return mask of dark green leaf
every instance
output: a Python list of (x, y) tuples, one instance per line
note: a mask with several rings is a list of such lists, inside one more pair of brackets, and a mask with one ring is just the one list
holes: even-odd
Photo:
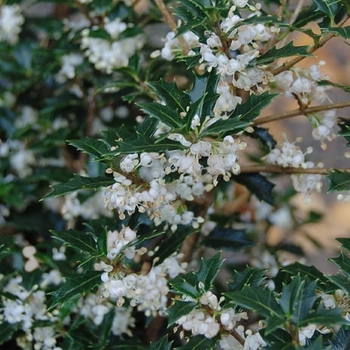
[(350, 330), (343, 327), (341, 327), (335, 339), (331, 342), (332, 346), (331, 350), (346, 350), (350, 349)]
[(229, 290), (230, 291), (241, 291), (244, 287), (248, 286), (255, 287), (259, 287), (264, 279), (264, 273), (262, 270), (254, 268), (246, 267), (245, 271), (240, 272), (236, 271), (234, 274), (234, 280), (228, 284)]
[(155, 118), (174, 129), (179, 129), (184, 126), (184, 122), (180, 116), (179, 111), (175, 110), (169, 106), (154, 102), (149, 103), (143, 103), (139, 104), (140, 108), (150, 115), (150, 117)]
[(337, 324), (345, 324), (349, 325), (350, 324), (342, 315), (343, 308), (330, 309), (326, 309), (320, 304), (315, 312), (310, 312), (308, 316), (304, 318), (304, 320), (299, 323), (299, 327), (304, 327), (310, 324), (315, 324), (325, 326), (330, 326), (332, 327)]
[(338, 118), (338, 126), (340, 127), (340, 131), (338, 133), (339, 135), (344, 137), (345, 138), (347, 142), (346, 146), (350, 147), (350, 125), (349, 120), (342, 118)]
[(331, 24), (335, 23), (334, 22), (334, 18), (338, 10), (341, 3), (341, 0), (312, 0), (313, 2), (316, 6), (316, 10), (322, 13), (328, 17), (331, 21)]
[(77, 140), (72, 140), (68, 141), (70, 145), (71, 145), (82, 151), (95, 157), (100, 157), (104, 155), (106, 153), (110, 152), (110, 148), (108, 146), (104, 141), (88, 138), (83, 138), (85, 139)]
[(319, 335), (315, 341), (314, 341), (304, 349), (309, 350), (321, 350), (319, 349), (326, 350), (330, 348), (324, 346), (323, 342), (323, 338), (320, 334), (320, 337)]
[(211, 350), (215, 349), (216, 341), (217, 340), (205, 338), (204, 336), (193, 336), (195, 337), (190, 337), (188, 342), (186, 344), (179, 347), (175, 348), (175, 350)]
[(172, 325), (183, 316), (188, 314), (197, 306), (197, 302), (192, 302), (179, 300), (175, 300), (174, 302), (168, 310), (168, 317), (169, 315), (168, 323), (168, 327)]
[(20, 325), (20, 323), (10, 324), (4, 321), (3, 320), (0, 324), (0, 345), (7, 341), (11, 340), (14, 333), (19, 329)]
[(268, 181), (265, 176), (258, 173), (240, 173), (242, 174), (232, 176), (233, 180), (243, 185), (253, 194), (259, 199), (262, 200), (271, 205), (274, 205), (275, 199), (273, 195), (272, 190), (275, 185)]
[(44, 196), (41, 200), (62, 196), (75, 191), (82, 189), (96, 189), (100, 187), (106, 187), (112, 185), (114, 182), (113, 178), (103, 176), (95, 177), (87, 177), (76, 175), (66, 183), (59, 184), (51, 186), (53, 189), (53, 191)]
[(197, 113), (201, 120), (202, 121), (208, 116), (212, 115), (213, 108), (219, 95), (216, 91), (218, 82), (220, 76), (216, 72), (214, 69), (210, 73), (206, 73), (202, 75), (195, 75), (194, 84), (192, 90), (188, 92), (189, 97), (193, 103), (201, 99), (201, 103)]
[(110, 339), (111, 329), (112, 327), (115, 314), (115, 311), (116, 310), (112, 309), (104, 316), (103, 321), (99, 327), (99, 329), (98, 333), (99, 339), (98, 343), (101, 348), (105, 347), (108, 343)]
[(42, 277), (42, 273), (44, 273), (39, 269), (37, 269), (32, 272), (23, 272), (21, 273), (22, 277), (22, 285), (27, 291), (31, 291), (35, 285), (39, 285), (40, 282)]
[(71, 247), (88, 253), (92, 255), (99, 255), (96, 247), (97, 243), (90, 234), (85, 232), (81, 232), (71, 229), (67, 230), (61, 231), (52, 230), (51, 232), (56, 239), (62, 241), (67, 245)]
[(231, 228), (224, 228), (216, 227), (208, 236), (204, 237), (202, 242), (205, 246), (210, 247), (216, 249), (221, 249), (231, 251), (236, 251), (251, 246), (255, 243), (249, 239), (246, 234), (244, 230), (239, 230)]
[[(350, 92), (350, 86), (346, 86), (331, 82), (328, 80), (319, 80), (321, 81), (317, 81), (317, 85), (322, 86), (332, 86), (341, 89), (346, 92)], [(348, 27), (349, 28), (350, 30), (350, 27)], [(341, 29), (340, 27), (339, 29)], [(346, 119), (345, 121), (347, 121)]]
[(307, 50), (308, 50), (308, 46), (294, 46), (292, 41), (286, 45), (281, 48), (277, 49), (275, 45), (268, 51), (262, 55), (256, 58), (256, 64), (261, 65), (269, 64), (276, 61), (276, 59), (285, 57), (296, 56), (312, 56), (312, 54), (309, 54)]
[(335, 264), (349, 277), (350, 277), (350, 258), (346, 256), (342, 251), (339, 256), (340, 257), (328, 259)]
[(350, 239), (348, 238), (337, 238), (337, 242), (338, 241), (342, 244), (341, 248), (342, 246), (342, 249), (344, 249), (350, 252)]
[(157, 341), (150, 344), (150, 345), (148, 348), (148, 350), (171, 350), (172, 341), (170, 342), (169, 343), (168, 336), (169, 335), (165, 335)]
[(350, 278), (347, 277), (343, 274), (338, 273), (337, 275), (331, 275), (326, 277), (339, 288), (346, 293), (347, 293), (348, 296), (350, 296)]
[(199, 270), (196, 274), (197, 276), (197, 282), (200, 283), (200, 282), (204, 284), (204, 290), (208, 292), (211, 288), (215, 278), (219, 272), (221, 267), (223, 263), (220, 252), (219, 252), (214, 255), (214, 256), (207, 260), (201, 259), (201, 262)]
[(268, 129), (267, 129), (260, 127), (254, 127), (254, 129), (253, 133), (249, 133), (249, 136), (256, 139), (260, 141), (263, 146), (267, 147), (270, 151), (275, 147), (276, 143), (276, 142), (273, 138), (269, 133)]
[(329, 183), (328, 194), (329, 192), (340, 191), (345, 191), (350, 190), (350, 173), (345, 171), (333, 170), (325, 177), (328, 179)]
[(150, 82), (146, 84), (150, 85), (155, 92), (158, 97), (160, 97), (166, 106), (171, 108), (180, 112), (182, 111), (185, 112), (187, 107), (190, 103), (190, 99), (188, 95), (184, 92), (178, 88), (175, 82), (169, 83), (165, 82), (161, 79), (157, 82)]
[(197, 278), (195, 273), (191, 272), (190, 272), (185, 275), (180, 275), (173, 279), (169, 282), (173, 289), (180, 294), (191, 296), (192, 298), (197, 299), (203, 293), (198, 291), (197, 286)]
[(53, 299), (49, 308), (52, 309), (60, 304), (64, 304), (74, 298), (84, 295), (89, 292), (94, 292), (101, 283), (101, 272), (95, 271), (92, 271), (81, 274), (77, 274), (74, 278), (70, 277), (67, 277), (65, 282), (54, 292), (52, 293)]
[(224, 293), (224, 295), (238, 305), (254, 311), (258, 314), (266, 318), (272, 317), (272, 316), (280, 318), (282, 325), (284, 319), (283, 318), (283, 311), (281, 307), (277, 302), (272, 291), (265, 289), (248, 286), (241, 291), (237, 291)]

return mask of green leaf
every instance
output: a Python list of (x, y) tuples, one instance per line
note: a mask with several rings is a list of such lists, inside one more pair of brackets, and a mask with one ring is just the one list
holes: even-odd
[(342, 118), (338, 118), (338, 125), (340, 128), (340, 132), (338, 132), (339, 135), (344, 137), (345, 138), (347, 142), (346, 146), (350, 147), (350, 125), (349, 120)]
[(341, 248), (346, 250), (350, 252), (350, 239), (348, 238), (339, 238), (335, 239), (338, 241), (342, 244)]
[(95, 271), (90, 271), (82, 274), (79, 274), (73, 278), (71, 277), (67, 277), (65, 282), (54, 292), (52, 294), (53, 299), (48, 309), (52, 309), (58, 305), (66, 303), (74, 298), (84, 295), (89, 292), (94, 292), (101, 283), (101, 272)]
[(261, 127), (254, 127), (254, 129), (253, 133), (249, 133), (249, 136), (260, 141), (263, 146), (268, 148), (270, 152), (274, 147), (275, 149), (276, 142), (274, 139), (269, 133), (269, 130)]
[(345, 191), (350, 190), (350, 173), (345, 171), (333, 170), (327, 173), (329, 174), (326, 177), (329, 182), (328, 194), (329, 192), (340, 191)]
[(334, 18), (338, 10), (341, 3), (341, 0), (312, 0), (313, 2), (316, 6), (316, 10), (322, 13), (328, 17), (331, 21), (331, 25), (335, 24), (334, 23)]
[(71, 229), (67, 230), (61, 231), (52, 230), (51, 232), (54, 238), (63, 242), (67, 245), (75, 249), (86, 252), (92, 255), (99, 255), (97, 248), (97, 243), (90, 234), (85, 232), (81, 232)]
[[(321, 81), (317, 81), (317, 85), (320, 86), (332, 86), (341, 89), (346, 92), (350, 92), (350, 86), (346, 86), (331, 82), (332, 81), (326, 80), (319, 80)], [(344, 121), (349, 121), (345, 119)]]
[(206, 338), (203, 336), (192, 336), (194, 337), (190, 337), (189, 341), (184, 345), (175, 348), (175, 350), (212, 350), (216, 348), (215, 346), (217, 341), (214, 339), (210, 339)]
[(331, 342), (332, 346), (331, 350), (346, 350), (350, 349), (350, 330), (343, 327), (341, 327), (336, 336), (334, 340), (334, 341)]
[[(350, 26), (345, 26), (347, 27), (336, 28), (338, 27), (322, 28), (321, 29), (324, 34), (325, 34), (330, 32), (335, 33), (339, 36), (340, 36), (347, 40), (350, 39)], [(348, 88), (349, 90), (349, 87)]]
[(314, 324), (333, 327), (337, 324), (345, 324), (349, 325), (350, 324), (342, 315), (343, 308), (326, 309), (320, 304), (315, 312), (310, 312), (308, 316), (304, 318), (304, 320), (299, 323), (299, 327), (304, 327), (310, 324)]
[(235, 271), (234, 276), (234, 280), (228, 284), (229, 290), (230, 291), (241, 291), (244, 287), (248, 286), (255, 287), (255, 288), (260, 286), (262, 281), (264, 280), (264, 271), (261, 270), (256, 268), (246, 267), (246, 269), (245, 270), (241, 272)]
[(199, 298), (202, 294), (202, 292), (199, 292), (197, 288), (197, 278), (195, 273), (191, 272), (188, 273), (184, 275), (180, 275), (169, 281), (170, 284), (174, 290), (180, 294), (185, 295), (187, 295), (195, 299)]
[(339, 256), (340, 257), (328, 259), (335, 264), (349, 277), (350, 277), (350, 258), (346, 256), (342, 251)]
[(258, 314), (268, 319), (273, 316), (276, 318), (280, 318), (282, 324), (284, 320), (283, 315), (283, 310), (276, 300), (272, 291), (266, 289), (248, 286), (241, 291), (228, 292), (224, 293), (224, 295), (238, 305), (254, 311)]
[(275, 205), (275, 199), (272, 191), (275, 185), (266, 179), (266, 177), (258, 173), (240, 173), (242, 174), (232, 176), (233, 180), (243, 185), (253, 194), (259, 199), (262, 200), (271, 205)]
[(301, 280), (300, 275), (297, 275), (292, 278), (292, 283), (283, 286), (282, 294), (280, 300), (280, 304), (283, 309), (285, 314), (289, 318), (291, 315), (292, 317), (293, 324), (298, 325), (309, 313), (312, 309), (315, 303), (318, 298), (315, 293), (316, 281), (311, 281), (307, 278)]
[(0, 324), (0, 345), (12, 339), (13, 334), (19, 329), (20, 325), (20, 323), (10, 324), (4, 321), (3, 320)]
[(345, 276), (344, 274), (339, 273), (336, 275), (330, 275), (326, 277), (339, 288), (346, 293), (347, 293), (348, 296), (350, 296), (350, 278)]
[(201, 259), (201, 262), (199, 270), (196, 274), (197, 276), (197, 282), (200, 283), (200, 282), (204, 284), (204, 290), (208, 292), (211, 288), (213, 284), (215, 278), (219, 272), (221, 267), (223, 263), (220, 252), (219, 252), (214, 255), (214, 256), (207, 260)]
[(238, 105), (234, 111), (230, 114), (228, 119), (221, 119), (211, 125), (202, 132), (200, 136), (201, 137), (208, 135), (217, 133), (222, 134), (228, 134), (226, 133), (234, 134), (242, 131), (251, 124), (254, 119), (259, 116), (262, 110), (271, 103), (276, 94), (270, 94), (267, 92), (262, 93), (264, 94), (258, 95), (252, 94), (244, 104)]
[(197, 302), (192, 302), (179, 300), (175, 300), (168, 310), (168, 317), (169, 315), (168, 324), (168, 328), (172, 325), (183, 316), (188, 314), (197, 306)]
[(219, 249), (231, 251), (236, 251), (254, 245), (254, 242), (247, 238), (245, 230), (239, 230), (231, 228), (225, 228), (216, 227), (209, 235), (203, 238), (202, 242), (205, 246), (210, 247), (215, 249)]
[(308, 53), (308, 46), (294, 46), (292, 41), (286, 45), (279, 49), (278, 49), (274, 46), (268, 51), (262, 55), (256, 58), (255, 64), (260, 65), (264, 65), (269, 64), (276, 61), (276, 59), (281, 58), (293, 56), (313, 56), (312, 54)]
[(216, 74), (216, 70), (212, 70), (210, 73), (206, 73), (201, 75), (195, 74), (194, 84), (191, 91), (188, 92), (189, 97), (193, 103), (199, 100), (201, 100), (200, 106), (197, 112), (198, 115), (202, 121), (208, 116), (212, 115), (213, 108), (219, 95), (216, 91), (220, 75)]
[(149, 114), (151, 118), (155, 118), (174, 129), (180, 129), (184, 126), (184, 122), (181, 117), (178, 111), (173, 109), (169, 106), (165, 105), (155, 102), (148, 103), (142, 103), (138, 106), (144, 111)]
[(173, 342), (174, 341), (169, 342), (168, 337), (168, 335), (165, 335), (157, 341), (150, 344), (150, 345), (148, 348), (148, 350), (171, 350), (171, 346)]
[(113, 323), (113, 322), (115, 315), (115, 311), (113, 308), (104, 316), (103, 321), (99, 326), (98, 331), (98, 338), (99, 336), (98, 343), (98, 348), (105, 348), (105, 347), (108, 343), (110, 339), (111, 330)]
[(188, 95), (184, 92), (178, 88), (175, 82), (167, 83), (161, 79), (157, 82), (149, 82), (147, 83), (155, 92), (158, 97), (160, 97), (166, 106), (179, 112), (185, 112), (187, 107), (190, 103), (190, 99)]
[[(304, 349), (309, 350), (318, 350), (322, 349), (325, 350), (329, 349), (329, 347), (325, 347), (323, 342), (323, 338), (321, 334), (320, 337), (319, 335), (315, 341), (314, 341)], [(332, 350), (336, 350), (334, 349), (332, 348)]]
[(106, 187), (111, 185), (115, 182), (112, 178), (104, 176), (94, 177), (86, 177), (77, 175), (73, 175), (75, 176), (66, 183), (59, 184), (51, 186), (53, 191), (44, 196), (41, 200), (62, 196), (75, 191), (82, 189), (96, 189), (100, 187)]
[(88, 154), (98, 158), (102, 156), (106, 153), (110, 152), (110, 148), (108, 146), (104, 141), (90, 138), (86, 138), (79, 140), (72, 140), (68, 141), (69, 144), (75, 147), (79, 150), (83, 151)]

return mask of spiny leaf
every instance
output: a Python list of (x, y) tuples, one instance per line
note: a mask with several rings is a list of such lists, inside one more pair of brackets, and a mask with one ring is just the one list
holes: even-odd
[(246, 267), (246, 269), (245, 270), (241, 272), (235, 271), (234, 276), (234, 280), (228, 284), (229, 290), (230, 291), (238, 291), (242, 290), (245, 286), (258, 287), (259, 287), (261, 283), (264, 279), (264, 273), (262, 270), (255, 268)]
[(10, 324), (4, 321), (3, 320), (0, 324), (0, 345), (7, 341), (11, 340), (13, 335), (20, 327), (20, 323)]
[(341, 327), (337, 334), (336, 338), (331, 342), (332, 346), (331, 350), (346, 350), (350, 349), (350, 330), (343, 327)]
[(295, 46), (294, 47), (293, 42), (289, 42), (288, 44), (279, 49), (278, 49), (274, 46), (268, 51), (262, 55), (256, 58), (256, 64), (260, 65), (271, 64), (269, 63), (275, 62), (276, 59), (281, 58), (293, 56), (312, 56), (312, 54), (308, 53), (308, 46)]
[(191, 296), (192, 298), (197, 299), (202, 293), (198, 291), (197, 286), (197, 280), (196, 275), (192, 272), (190, 272), (184, 275), (180, 275), (176, 277), (169, 282), (173, 289), (179, 293), (185, 295)]
[(277, 302), (272, 291), (265, 289), (248, 286), (241, 291), (237, 291), (224, 293), (224, 295), (238, 305), (254, 311), (259, 315), (268, 318), (273, 316), (279, 318), (283, 321), (283, 311), (281, 307)]
[(216, 227), (208, 236), (204, 237), (202, 242), (205, 246), (210, 247), (216, 249), (221, 249), (231, 251), (236, 251), (253, 245), (254, 244), (247, 236), (244, 230), (239, 230), (231, 228), (222, 228)]
[(95, 157), (100, 157), (104, 154), (109, 152), (110, 150), (108, 146), (104, 141), (88, 138), (83, 138), (85, 139), (77, 140), (72, 140), (68, 141), (69, 144), (77, 148), (77, 149), (82, 151)]
[(223, 263), (220, 252), (219, 252), (214, 255), (214, 256), (207, 260), (202, 259), (201, 262), (199, 270), (196, 274), (197, 276), (197, 281), (198, 283), (203, 282), (205, 291), (209, 291), (211, 288), (215, 278), (219, 272), (221, 267)]
[(71, 247), (88, 253), (94, 255), (99, 255), (99, 254), (96, 248), (96, 243), (92, 236), (88, 233), (84, 232), (81, 232), (71, 229), (67, 230), (61, 231), (52, 230), (51, 232), (56, 239), (62, 241), (67, 245)]
[(350, 277), (350, 258), (346, 256), (343, 252), (340, 252), (340, 255), (336, 258), (334, 258), (328, 259), (335, 264), (349, 277)]
[(69, 301), (79, 296), (84, 295), (89, 292), (94, 292), (97, 286), (101, 284), (101, 272), (95, 271), (90, 271), (82, 274), (78, 274), (74, 278), (70, 277), (67, 277), (65, 282), (54, 292), (52, 294), (53, 299), (50, 305), (49, 309), (53, 309), (55, 307), (60, 304), (64, 304)]
[(321, 28), (322, 32), (326, 33), (325, 34), (329, 32), (335, 33), (340, 36), (347, 40), (350, 39), (350, 26), (345, 26), (347, 27), (341, 27), (339, 28), (335, 27), (325, 28)]
[(171, 350), (172, 345), (173, 341), (169, 342), (168, 337), (168, 335), (165, 335), (157, 341), (150, 344), (150, 346), (146, 349), (151, 350)]
[[(322, 86), (332, 86), (341, 89), (346, 92), (350, 92), (350, 86), (346, 86), (331, 82), (332, 81), (326, 80), (321, 80), (317, 82), (317, 85)], [(350, 30), (350, 27), (348, 27), (349, 28)]]
[(350, 324), (342, 315), (343, 308), (330, 309), (326, 309), (320, 304), (316, 311), (312, 312), (299, 323), (299, 327), (304, 327), (310, 324), (315, 324), (325, 326), (329, 326), (333, 327), (336, 324), (345, 324), (349, 325)]
[(155, 92), (157, 96), (161, 98), (165, 105), (175, 110), (182, 111), (186, 111), (186, 107), (190, 104), (190, 99), (188, 95), (177, 87), (174, 81), (170, 83), (165, 82), (161, 79), (160, 81), (156, 82), (149, 82), (147, 83)]
[(76, 175), (74, 177), (68, 181), (68, 182), (51, 186), (53, 191), (44, 196), (41, 200), (62, 196), (75, 191), (83, 189), (96, 189), (100, 187), (106, 187), (113, 184), (114, 180), (112, 178), (103, 176), (95, 177), (87, 177)]
[(253, 194), (259, 199), (262, 200), (271, 205), (274, 205), (275, 201), (274, 195), (273, 195), (272, 191), (275, 185), (266, 179), (266, 177), (258, 173), (243, 173), (241, 174), (232, 176), (233, 180), (243, 185)]
[(348, 296), (350, 296), (350, 278), (341, 273), (336, 274), (338, 275), (331, 275), (326, 277), (339, 288), (346, 293), (347, 293)]
[(331, 21), (331, 26), (334, 22), (334, 18), (338, 10), (341, 3), (341, 0), (312, 0), (313, 2), (316, 6), (316, 10), (322, 13), (328, 17)]
[(350, 190), (350, 173), (345, 171), (333, 170), (331, 171), (330, 171), (326, 177), (329, 182), (328, 194), (329, 192), (340, 191), (345, 191)]
[(168, 321), (168, 328), (172, 325), (183, 316), (188, 314), (197, 306), (197, 302), (192, 302), (179, 300), (175, 300), (174, 302), (168, 310), (168, 314), (169, 318)]

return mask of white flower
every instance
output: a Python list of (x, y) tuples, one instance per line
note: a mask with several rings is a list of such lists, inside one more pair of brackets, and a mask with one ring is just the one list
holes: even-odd
[(232, 0), (234, 5), (238, 7), (242, 8), (246, 6), (248, 2), (248, 0)]
[(16, 5), (4, 5), (0, 6), (0, 41), (6, 41), (11, 44), (17, 43), (19, 35), (21, 31), (21, 27), (24, 22), (24, 18), (21, 13), (21, 9), (19, 5), (15, 4)]

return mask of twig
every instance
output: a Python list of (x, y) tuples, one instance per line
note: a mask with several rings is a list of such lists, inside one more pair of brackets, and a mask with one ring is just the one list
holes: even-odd
[[(241, 173), (258, 173), (262, 172), (267, 173), (273, 173), (296, 174), (314, 174), (327, 175), (335, 169), (331, 168), (303, 168), (289, 167), (285, 167), (274, 165), (259, 165), (253, 164), (251, 165), (241, 165)], [(350, 172), (350, 168), (338, 169), (337, 170), (346, 172)]]
[(282, 113), (258, 118), (253, 122), (252, 126), (256, 126), (259, 125), (278, 120), (281, 120), (297, 116), (310, 114), (313, 113), (334, 109), (338, 109), (348, 107), (350, 106), (350, 101), (345, 101), (343, 102), (333, 103), (329, 104), (311, 107), (310, 107), (303, 109), (298, 109)]
[[(171, 30), (176, 34), (177, 34), (178, 30), (177, 31), (177, 26), (172, 16), (168, 10), (168, 9), (164, 3), (163, 0), (154, 0), (157, 6), (161, 12), (166, 22)], [(183, 49), (183, 53), (186, 54), (190, 51), (190, 49), (187, 44), (185, 40), (181, 35), (178, 39)]]
[[(282, 65), (271, 71), (271, 74), (276, 75), (286, 70), (287, 70), (307, 57), (308, 56), (298, 56), (293, 59), (282, 64)], [(328, 34), (320, 38), (321, 39), (307, 50), (307, 53), (312, 54), (312, 53), (320, 48), (336, 35), (336, 33), (328, 33)], [(340, 28), (349, 18), (349, 16), (346, 16), (345, 18), (338, 23), (335, 27), (336, 28)]]

